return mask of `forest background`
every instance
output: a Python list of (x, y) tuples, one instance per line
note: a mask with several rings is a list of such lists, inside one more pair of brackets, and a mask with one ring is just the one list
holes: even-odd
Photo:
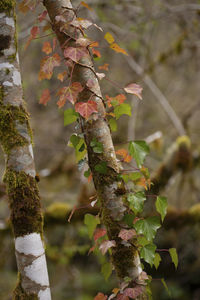
[[(123, 115), (118, 122), (118, 132), (113, 134), (116, 149), (124, 147), (123, 143), (135, 139), (145, 139), (159, 130), (158, 138), (150, 144), (151, 152), (145, 164), (154, 175), (163, 162), (173, 171), (160, 192), (168, 198), (169, 210), (164, 229), (159, 230), (156, 242), (160, 248), (176, 247), (179, 254), (179, 266), (176, 272), (167, 254), (161, 253), (164, 260), (158, 270), (148, 268), (148, 272), (156, 279), (165, 278), (172, 295), (172, 299), (200, 299), (199, 278), (199, 252), (200, 248), (199, 235), (200, 210), (199, 205), (199, 139), (200, 134), (199, 113), (200, 109), (199, 96), (199, 47), (200, 5), (199, 1), (169, 1), (165, 3), (158, 1), (97, 1), (86, 2), (93, 8), (92, 12), (82, 7), (79, 13), (92, 20), (103, 28), (104, 33), (89, 28), (88, 33), (94, 40), (101, 41), (101, 58), (95, 58), (96, 68), (108, 62), (110, 73), (107, 77), (123, 86), (130, 82), (138, 82), (143, 88), (143, 100), (139, 102), (135, 97), (127, 98), (134, 111), (131, 119)], [(58, 83), (54, 80), (42, 82), (38, 82), (38, 74), (43, 41), (48, 41), (48, 37), (34, 40), (26, 50), (24, 48), (37, 14), (31, 12), (25, 15), (17, 12), (19, 52), (25, 97), (31, 117), (31, 123), (34, 130), (34, 150), (36, 165), (40, 179), (39, 184), (45, 216), (45, 236), (47, 244), (47, 257), (53, 299), (72, 299), (91, 300), (99, 290), (106, 293), (116, 285), (114, 275), (106, 284), (100, 272), (101, 267), (95, 256), (86, 254), (92, 245), (87, 236), (87, 230), (83, 222), (83, 214), (81, 210), (76, 211), (69, 224), (67, 220), (67, 216), (75, 204), (86, 205), (88, 200), (94, 193), (92, 183), (88, 184), (81, 171), (77, 167), (73, 149), (67, 146), (70, 137), (74, 130), (74, 125), (63, 127), (63, 110), (56, 109), (56, 96), (45, 106), (38, 104), (42, 89), (49, 88), (56, 91)], [(1, 189), (0, 213), (1, 225), (1, 241), (0, 252), (2, 259), (0, 265), (0, 299), (5, 300), (11, 299), (11, 292), (16, 282), (16, 265), (11, 233), (6, 224), (9, 214), (3, 183)], [(122, 48), (126, 49), (130, 57), (111, 51), (103, 37), (106, 32), (111, 32)], [(153, 280), (154, 299), (171, 299), (159, 280)], [(103, 79), (101, 85), (103, 95), (113, 96), (119, 93), (114, 85)], [(180, 129), (168, 107), (164, 109), (160, 102), (163, 95), (174, 110), (184, 129)], [(176, 164), (177, 156), (184, 152), (183, 161), (192, 160), (190, 167), (181, 167)], [(177, 138), (185, 133), (190, 139), (182, 139), (183, 151), (175, 152), (178, 146)], [(1, 155), (1, 175), (3, 175), (4, 165), (3, 155)], [(172, 152), (177, 154), (170, 160)]]

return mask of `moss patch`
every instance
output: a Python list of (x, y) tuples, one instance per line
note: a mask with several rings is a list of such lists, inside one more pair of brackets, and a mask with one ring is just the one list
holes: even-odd
[[(11, 149), (15, 147), (20, 146), (28, 145), (30, 142), (20, 135), (16, 128), (16, 121), (23, 125), (25, 122), (28, 129), (28, 132), (31, 133), (30, 127), (28, 121), (29, 117), (28, 114), (23, 107), (17, 107), (10, 105), (1, 105), (1, 102), (0, 104), (0, 143), (1, 143), (5, 153), (9, 154)], [(1, 97), (3, 97), (3, 92), (1, 89), (0, 96)]]
[(13, 0), (3, 0), (1, 1), (0, 2), (0, 12), (10, 12), (15, 6), (15, 1)]
[(8, 168), (4, 176), (4, 181), (7, 186), (7, 191), (9, 198), (9, 202), (11, 213), (11, 219), (13, 230), (15, 237), (21, 236), (35, 232), (42, 233), (43, 221), (41, 209), (40, 199), (37, 185), (35, 179), (24, 172), (23, 171), (19, 172), (14, 171)]
[(20, 277), (19, 275), (19, 280), (17, 285), (13, 293), (13, 298), (11, 299), (16, 300), (37, 300), (39, 299), (37, 295), (33, 294), (27, 295), (23, 289), (21, 285), (21, 282)]

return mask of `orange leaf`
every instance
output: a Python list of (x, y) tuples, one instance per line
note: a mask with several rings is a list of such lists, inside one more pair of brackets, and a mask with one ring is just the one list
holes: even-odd
[(107, 103), (108, 107), (112, 107), (113, 103), (111, 103), (114, 102), (114, 103), (117, 102), (118, 104), (122, 104), (126, 99), (126, 96), (124, 94), (120, 94), (114, 97), (111, 97), (107, 95), (106, 94)]
[(98, 57), (100, 58), (101, 57), (101, 53), (97, 50), (92, 48), (92, 51), (93, 55), (95, 58)]
[(59, 101), (57, 103), (59, 108), (63, 107), (67, 100), (69, 100), (73, 105), (76, 102), (78, 94), (83, 90), (83, 89), (82, 85), (78, 82), (74, 82), (70, 85), (72, 86), (64, 87), (62, 87), (58, 92), (57, 94), (60, 96)]
[(130, 84), (124, 88), (125, 92), (136, 95), (138, 98), (142, 100), (142, 98), (141, 94), (143, 89), (140, 85), (133, 83)]
[(57, 80), (58, 78), (62, 83), (64, 80), (65, 75), (66, 77), (67, 72), (65, 71), (61, 73), (60, 72), (57, 76)]
[(112, 37), (112, 33), (111, 35), (108, 31), (104, 36), (104, 39), (110, 44), (114, 43), (115, 40), (113, 36)]
[(105, 70), (108, 71), (108, 68), (109, 64), (105, 63), (104, 65), (97, 67), (101, 70)]
[(43, 43), (42, 51), (48, 55), (49, 54), (52, 52), (52, 48), (50, 42), (47, 41)]
[(46, 105), (50, 99), (50, 94), (49, 89), (47, 89), (43, 90), (43, 91), (39, 101), (40, 104)]
[(91, 43), (90, 43), (89, 47), (99, 47), (99, 43), (96, 41)]
[(99, 112), (97, 110), (97, 103), (94, 101), (90, 100), (86, 102), (80, 102), (75, 104), (75, 108), (76, 112), (77, 112), (83, 117), (87, 119), (89, 118), (92, 113), (97, 112), (95, 113)]
[(95, 296), (94, 300), (107, 300), (108, 297), (106, 297), (108, 296), (103, 294), (103, 293), (99, 293)]
[(93, 238), (94, 236), (94, 241), (95, 241), (102, 237), (106, 235), (107, 232), (106, 229), (102, 228), (97, 228), (95, 231), (94, 235)]
[(92, 9), (88, 4), (83, 1), (82, 0), (80, 4), (90, 10), (92, 10)]
[(126, 51), (120, 47), (117, 43), (114, 43), (110, 45), (110, 48), (119, 53), (124, 53), (122, 54), (128, 55)]
[(116, 154), (122, 156), (123, 157), (123, 161), (125, 162), (129, 162), (133, 159), (132, 158), (128, 153), (126, 149), (120, 149), (116, 151)]
[(53, 73), (54, 66), (55, 67), (60, 65), (60, 56), (56, 53), (52, 56), (48, 56), (44, 58), (41, 60), (39, 76), (39, 80), (48, 79), (50, 79), (52, 77)]

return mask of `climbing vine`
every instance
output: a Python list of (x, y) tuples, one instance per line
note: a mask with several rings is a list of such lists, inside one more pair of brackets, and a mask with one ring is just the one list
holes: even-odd
[[(149, 152), (149, 145), (144, 141), (129, 141), (124, 148), (116, 149), (115, 153), (108, 154), (106, 142), (101, 140), (100, 128), (96, 125), (99, 120), (109, 126), (111, 132), (117, 131), (117, 121), (124, 115), (132, 116), (131, 107), (127, 101), (127, 95), (132, 94), (142, 101), (142, 87), (136, 83), (132, 83), (122, 86), (110, 80), (108, 74), (110, 67), (108, 61), (99, 66), (100, 73), (96, 71), (90, 61), (91, 55), (95, 61), (101, 58), (101, 47), (99, 42), (90, 39), (85, 32), (89, 27), (95, 27), (104, 38), (107, 47), (117, 55), (129, 55), (118, 43), (113, 35), (109, 32), (103, 33), (103, 29), (88, 19), (78, 18), (80, 9), (93, 10), (88, 4), (82, 1), (76, 8), (71, 7), (70, 1), (65, 1), (67, 5), (62, 5), (59, 14), (51, 13), (51, 1), (42, 1), (48, 9), (41, 12), (37, 18), (25, 46), (26, 50), (34, 39), (44, 36), (49, 38), (43, 43), (42, 50), (45, 55), (41, 60), (38, 78), (40, 81), (53, 78), (56, 69), (60, 68), (56, 75), (59, 85), (56, 92), (44, 88), (39, 101), (42, 105), (47, 105), (53, 94), (57, 99), (57, 105), (59, 109), (64, 109), (64, 126), (77, 122), (77, 132), (72, 134), (68, 145), (74, 148), (78, 165), (80, 169), (86, 164), (90, 165), (84, 175), (90, 181), (93, 177), (96, 189), (100, 191), (96, 199), (91, 202), (91, 206), (100, 206), (100, 213), (96, 216), (89, 214), (85, 215), (84, 222), (88, 229), (88, 233), (93, 244), (89, 251), (101, 256), (102, 266), (101, 270), (106, 280), (110, 277), (114, 266), (120, 280), (120, 285), (114, 289), (110, 296), (99, 293), (94, 300), (119, 299), (135, 299), (144, 294), (146, 298), (151, 298), (151, 292), (149, 286), (151, 279), (143, 269), (140, 259), (157, 269), (161, 260), (160, 251), (154, 243), (154, 239), (167, 213), (167, 201), (166, 197), (150, 194), (151, 186), (152, 185), (148, 168), (144, 166), (145, 159)], [(99, 83), (107, 80), (120, 90), (120, 94), (102, 96), (99, 87)], [(24, 0), (19, 3), (19, 9), (24, 13), (30, 10), (34, 10), (40, 1)], [(155, 197), (155, 214), (146, 217), (144, 213), (145, 204), (149, 197)], [(104, 197), (107, 186), (111, 186), (118, 201), (110, 199), (109, 208)], [(176, 250), (172, 247), (168, 251), (176, 268), (178, 261)], [(127, 272), (128, 265), (134, 259), (134, 267), (137, 271)], [(124, 163), (131, 164), (128, 170), (122, 168)], [(63, 53), (63, 57), (58, 52), (59, 43)], [(71, 103), (71, 108), (65, 109), (66, 103)], [(100, 133), (91, 135), (92, 130)], [(104, 130), (105, 136), (111, 133)], [(111, 259), (108, 258), (107, 253), (111, 254)], [(164, 279), (162, 284), (166, 285)], [(101, 189), (101, 185), (106, 187)]]

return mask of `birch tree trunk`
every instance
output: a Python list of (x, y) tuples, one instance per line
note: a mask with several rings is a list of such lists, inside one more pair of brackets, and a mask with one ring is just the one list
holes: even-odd
[[(101, 203), (101, 212), (102, 220), (106, 227), (109, 239), (116, 241), (116, 247), (112, 247), (112, 261), (120, 282), (123, 282), (125, 277), (129, 276), (132, 280), (129, 286), (134, 287), (139, 286), (140, 277), (142, 270), (140, 260), (136, 246), (129, 243), (125, 243), (118, 236), (121, 229), (126, 227), (123, 221), (125, 215), (129, 211), (125, 204), (125, 200), (127, 193), (123, 180), (120, 179), (119, 175), (121, 167), (117, 161), (110, 131), (106, 117), (106, 113), (104, 105), (101, 99), (101, 93), (99, 84), (95, 73), (91, 56), (89, 50), (87, 54), (75, 65), (72, 77), (72, 82), (80, 82), (85, 88), (88, 79), (92, 79), (95, 84), (95, 97), (90, 89), (84, 89), (79, 95), (79, 101), (86, 102), (91, 98), (97, 103), (98, 109), (98, 119), (88, 121), (82, 118), (80, 120), (82, 129), (87, 147), (88, 154), (89, 166), (92, 172), (95, 187)], [(73, 26), (67, 25), (64, 33), (61, 28), (63, 25), (62, 21), (56, 23), (55, 16), (64, 16), (67, 24), (76, 19), (71, 2), (67, 0), (53, 1), (55, 0), (44, 0), (43, 2), (47, 10), (52, 23), (52, 27), (55, 32), (60, 44), (62, 50), (66, 47), (77, 47), (76, 38), (83, 37), (83, 33), (78, 29), (75, 31)], [(94, 153), (90, 144), (93, 139), (103, 144), (103, 153), (98, 154)], [(107, 174), (101, 174), (95, 170), (95, 166), (102, 162), (106, 162), (107, 166)], [(144, 292), (136, 299), (147, 299), (144, 285), (140, 286)]]
[(47, 300), (51, 299), (44, 247), (42, 237), (42, 233), (43, 221), (39, 194), (35, 177), (36, 173), (35, 171), (31, 137), (31, 131), (29, 123), (29, 116), (24, 105), (17, 47), (15, 11), (15, 1), (11, 0), (7, 0), (0, 3), (0, 142), (5, 155), (6, 167), (4, 178), (8, 192), (12, 227), (15, 239), (15, 248), (19, 279), (17, 286), (14, 292), (13, 299), (18, 300), (34, 299)]

